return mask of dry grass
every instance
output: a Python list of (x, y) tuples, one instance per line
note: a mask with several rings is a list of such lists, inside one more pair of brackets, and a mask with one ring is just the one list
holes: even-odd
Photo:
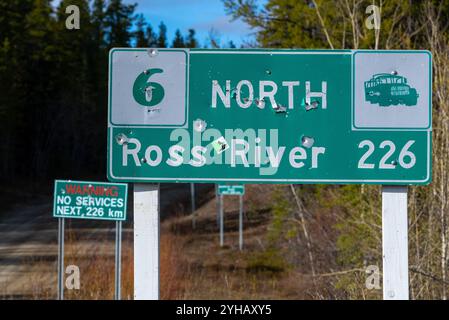
[[(99, 239), (90, 238), (88, 242), (82, 238), (82, 232), (70, 230), (66, 233), (65, 248), (65, 266), (72, 265), (78, 266), (80, 270), (80, 289), (65, 289), (65, 300), (97, 300), (114, 299), (114, 277), (115, 273), (114, 242), (104, 236)], [(178, 260), (181, 255), (181, 243), (177, 237), (171, 234), (161, 234), (160, 271), (161, 299), (179, 299), (184, 297), (185, 290), (184, 286), (187, 274), (186, 270)], [(57, 294), (56, 288), (57, 284), (57, 267), (56, 262), (36, 260), (23, 261), (34, 271), (30, 275), (30, 280), (26, 285), (26, 290), (33, 299), (55, 299)], [(133, 245), (131, 237), (124, 237), (122, 242), (121, 299), (133, 299)], [(43, 270), (50, 271), (51, 277), (45, 276)]]
[(168, 299), (170, 300), (183, 298), (186, 289), (184, 283), (184, 279), (189, 277), (189, 270), (181, 263), (180, 258), (182, 254), (182, 242), (179, 237), (169, 233), (161, 233), (160, 254), (160, 297), (164, 300)]
[[(81, 275), (81, 286), (80, 290), (67, 290), (66, 299), (114, 299), (114, 256), (106, 254), (102, 249), (105, 243), (100, 243), (97, 247), (92, 249), (93, 254), (86, 254), (83, 250), (83, 246), (71, 241), (68, 245), (69, 248), (66, 260), (66, 265), (71, 264), (76, 264), (79, 266)], [(181, 248), (180, 243), (176, 236), (169, 234), (161, 234), (160, 265), (160, 289), (161, 299), (178, 299), (182, 297), (184, 292), (182, 285), (185, 272), (178, 260)], [(132, 239), (124, 239), (122, 246), (122, 270), (121, 274), (122, 280), (122, 299), (133, 299), (133, 246)], [(112, 246), (114, 243), (106, 243), (106, 245)]]
[[(80, 238), (80, 231), (68, 233), (66, 244), (65, 266), (71, 265), (77, 265), (80, 270), (80, 290), (65, 290), (65, 299), (114, 299), (114, 286), (115, 268), (114, 245), (114, 240), (107, 236), (93, 237), (87, 241)], [(124, 234), (122, 245), (121, 293), (122, 299), (133, 299), (133, 249), (132, 240)]]

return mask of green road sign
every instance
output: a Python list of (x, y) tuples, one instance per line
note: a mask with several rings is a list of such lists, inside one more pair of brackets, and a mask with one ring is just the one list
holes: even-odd
[(218, 185), (218, 194), (221, 195), (244, 195), (245, 191), (245, 186), (243, 185)]
[(54, 187), (54, 197), (53, 216), (59, 218), (78, 218), (85, 219), (122, 221), (126, 220), (127, 193), (127, 184), (119, 183), (113, 183), (61, 180), (56, 180)]
[(147, 182), (277, 183), (311, 183), (428, 184), (431, 180), (431, 54), (427, 51), (307, 50), (121, 49), (110, 50), (109, 67), (108, 165), (108, 179), (112, 181)]

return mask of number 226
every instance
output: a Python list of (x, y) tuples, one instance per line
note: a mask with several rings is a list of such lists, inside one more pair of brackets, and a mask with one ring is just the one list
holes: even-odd
[[(416, 163), (416, 155), (408, 149), (416, 142), (413, 140), (409, 140), (402, 148), (399, 154), (397, 161), (402, 168), (408, 169), (412, 168)], [(395, 161), (388, 163), (389, 158), (393, 155), (396, 150), (396, 146), (393, 142), (389, 140), (385, 140), (380, 143), (379, 148), (384, 149), (388, 149), (384, 156), (381, 159), (379, 163), (379, 169), (395, 169), (396, 165)], [(358, 163), (358, 168), (367, 169), (375, 169), (375, 164), (371, 163), (367, 163), (369, 157), (371, 156), (375, 149), (375, 146), (373, 142), (369, 140), (364, 140), (359, 143), (358, 147), (359, 149), (367, 147), (369, 148), (367, 150), (360, 159)]]

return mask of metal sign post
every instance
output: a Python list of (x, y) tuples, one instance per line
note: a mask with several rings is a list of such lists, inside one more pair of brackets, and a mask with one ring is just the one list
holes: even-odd
[(219, 227), (220, 223), (220, 204), (218, 190), (218, 186), (219, 185), (215, 184), (215, 189), (216, 207), (216, 219), (217, 227)]
[(122, 222), (120, 221), (116, 221), (116, 229), (115, 250), (115, 300), (121, 300), (121, 246)]
[(220, 246), (223, 247), (224, 243), (224, 216), (223, 199), (223, 195), (220, 194), (219, 197), (219, 210), (220, 216), (219, 214), (220, 220)]
[(64, 218), (58, 218), (58, 300), (64, 300), (64, 237), (65, 233)]
[(243, 195), (240, 195), (239, 198), (239, 248), (241, 252), (243, 248)]
[(191, 199), (191, 203), (192, 221), (192, 228), (195, 229), (196, 227), (196, 220), (195, 203), (195, 188), (194, 183), (190, 183)]
[(407, 186), (382, 186), (382, 239), (383, 261), (383, 296), (384, 300), (409, 300), (408, 267), (408, 230), (407, 207)]
[(160, 228), (159, 209), (159, 184), (134, 184), (134, 300), (159, 300), (159, 250), (160, 236), (159, 232)]

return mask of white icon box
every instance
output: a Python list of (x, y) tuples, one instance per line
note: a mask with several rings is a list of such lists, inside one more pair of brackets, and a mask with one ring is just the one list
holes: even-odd
[[(187, 100), (188, 54), (187, 50), (179, 49), (155, 49), (151, 52), (146, 49), (137, 50), (121, 49), (112, 49), (111, 54), (110, 81), (109, 86), (110, 124), (114, 126), (171, 127), (181, 127), (187, 124)], [(164, 96), (161, 102), (153, 106), (145, 106), (138, 103), (133, 97), (133, 85), (138, 76), (147, 70), (159, 67), (163, 71), (152, 75), (147, 81), (160, 84), (164, 91)], [(155, 93), (145, 92), (147, 101)], [(151, 54), (154, 50), (158, 50), (158, 54)]]
[(354, 69), (353, 80), (354, 87), (353, 106), (353, 129), (428, 129), (431, 125), (431, 54), (426, 51), (419, 52), (395, 51), (360, 51), (354, 53)]

